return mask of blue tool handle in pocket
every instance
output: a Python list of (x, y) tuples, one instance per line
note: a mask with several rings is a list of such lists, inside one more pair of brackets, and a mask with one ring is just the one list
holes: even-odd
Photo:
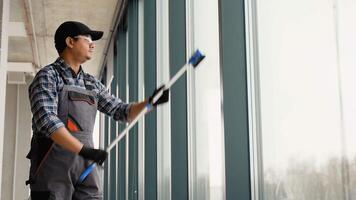
[(94, 163), (93, 163), (87, 167), (84, 172), (83, 171), (79, 178), (79, 183), (82, 183), (85, 179), (91, 172), (94, 168), (96, 164)]

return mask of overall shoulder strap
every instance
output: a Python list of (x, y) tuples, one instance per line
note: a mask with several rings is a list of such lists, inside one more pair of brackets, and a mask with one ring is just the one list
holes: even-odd
[(54, 66), (54, 68), (58, 73), (62, 79), (65, 85), (67, 85), (67, 81), (62, 71), (58, 65), (56, 64), (52, 65)]

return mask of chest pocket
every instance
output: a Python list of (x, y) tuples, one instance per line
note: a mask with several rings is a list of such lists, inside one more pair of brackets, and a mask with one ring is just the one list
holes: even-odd
[(91, 105), (95, 104), (95, 100), (93, 96), (81, 93), (80, 93), (73, 91), (69, 91), (68, 94), (68, 98), (73, 101), (81, 101), (86, 102)]
[[(68, 130), (73, 133), (75, 132), (78, 137), (81, 137), (78, 135), (80, 132), (87, 133), (81, 136), (88, 138), (86, 134), (91, 136), (93, 129), (95, 121), (97, 109), (97, 101), (96, 97), (94, 93), (84, 89), (75, 87), (67, 86), (62, 97), (61, 105), (63, 105), (61, 110), (63, 114), (62, 120), (66, 123)], [(64, 94), (67, 93), (67, 95)]]

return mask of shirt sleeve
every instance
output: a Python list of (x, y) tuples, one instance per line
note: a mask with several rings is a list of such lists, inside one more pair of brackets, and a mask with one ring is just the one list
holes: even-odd
[(29, 88), (29, 96), (32, 114), (33, 114), (33, 124), (35, 131), (42, 135), (49, 137), (53, 132), (64, 125), (62, 121), (58, 118), (57, 114), (58, 92), (56, 86), (56, 82), (55, 73), (52, 71), (43, 69), (39, 71), (31, 84)]
[(96, 84), (99, 90), (98, 99), (98, 110), (114, 118), (114, 120), (119, 121), (127, 122), (128, 121), (128, 117), (131, 106), (131, 104), (126, 103), (121, 100), (121, 99), (117, 98), (109, 93), (109, 92), (105, 87), (100, 81), (97, 81)]

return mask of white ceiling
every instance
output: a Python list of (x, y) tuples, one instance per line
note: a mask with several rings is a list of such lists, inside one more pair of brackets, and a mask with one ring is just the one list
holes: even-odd
[[(10, 29), (15, 31), (9, 31), (8, 61), (18, 63), (32, 63), (37, 67), (42, 67), (53, 62), (58, 56), (54, 46), (54, 35), (55, 31), (60, 24), (67, 20), (79, 21), (89, 26), (91, 29), (104, 31), (104, 35), (102, 39), (96, 42), (96, 47), (94, 57), (89, 61), (83, 64), (83, 70), (97, 77), (99, 73), (107, 41), (110, 36), (109, 32), (111, 28), (116, 9), (120, 6), (122, 0), (31, 0), (10, 0)], [(33, 30), (35, 30), (35, 37), (33, 37)], [(36, 53), (38, 51), (38, 57)]]

